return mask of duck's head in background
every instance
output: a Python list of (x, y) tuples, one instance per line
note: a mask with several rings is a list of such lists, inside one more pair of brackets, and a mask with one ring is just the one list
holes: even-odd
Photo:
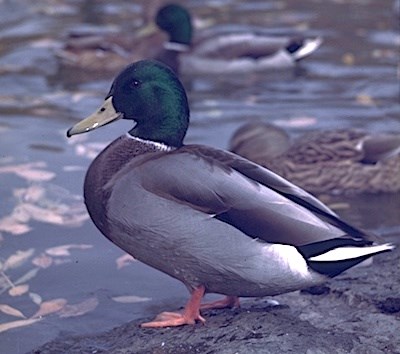
[(169, 34), (169, 43), (187, 45), (185, 46), (190, 46), (192, 39), (192, 35), (193, 31), (191, 15), (185, 8), (179, 5), (175, 4), (170, 4), (163, 7), (157, 12), (156, 21), (157, 26), (164, 31)]

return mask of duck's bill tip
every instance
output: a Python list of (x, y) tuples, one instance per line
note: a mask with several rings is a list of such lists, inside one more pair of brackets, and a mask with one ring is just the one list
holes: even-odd
[(85, 133), (110, 123), (121, 118), (122, 118), (122, 114), (116, 111), (112, 103), (112, 95), (106, 99), (102, 106), (98, 109), (91, 115), (76, 124), (69, 129), (66, 134), (68, 138), (74, 135)]
[(69, 129), (68, 130), (66, 133), (66, 135), (69, 139), (72, 135), (74, 135), (72, 131), (72, 127)]

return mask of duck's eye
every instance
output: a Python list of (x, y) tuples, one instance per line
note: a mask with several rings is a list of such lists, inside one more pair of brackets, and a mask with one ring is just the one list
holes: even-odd
[(138, 80), (134, 79), (135, 80), (132, 80), (130, 84), (131, 88), (138, 88), (141, 84), (142, 83)]

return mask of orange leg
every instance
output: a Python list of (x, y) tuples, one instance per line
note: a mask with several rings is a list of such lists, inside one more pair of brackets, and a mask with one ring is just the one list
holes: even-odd
[(229, 308), (240, 307), (239, 297), (235, 296), (226, 296), (225, 298), (213, 302), (201, 304), (200, 309), (218, 309)]
[(159, 328), (164, 327), (179, 326), (187, 324), (195, 324), (196, 320), (205, 323), (205, 319), (200, 315), (200, 304), (205, 292), (205, 286), (200, 286), (191, 293), (191, 296), (182, 313), (168, 312), (164, 312), (156, 316), (154, 320), (150, 322), (142, 323), (140, 327), (149, 328)]

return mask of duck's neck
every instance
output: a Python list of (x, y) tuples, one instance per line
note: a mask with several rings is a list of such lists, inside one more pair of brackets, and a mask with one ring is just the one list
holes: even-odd
[(161, 121), (159, 125), (155, 126), (151, 122), (147, 124), (143, 123), (137, 124), (134, 128), (129, 131), (129, 135), (140, 139), (143, 141), (150, 141), (161, 144), (166, 146), (175, 147), (179, 147), (183, 145), (183, 139), (185, 135), (186, 131), (186, 126), (184, 129), (181, 124), (174, 124), (174, 121), (163, 124), (161, 124), (166, 122)]
[[(132, 135), (129, 131), (127, 134), (126, 132), (126, 137), (138, 143), (143, 146), (147, 146), (147, 147), (149, 151), (170, 151), (174, 149), (174, 147), (166, 145), (166, 144), (154, 141), (142, 139)], [(146, 150), (148, 150), (147, 149), (143, 149)]]
[(190, 47), (192, 40), (192, 27), (190, 23), (186, 23), (186, 21), (182, 23), (179, 26), (171, 28), (168, 29), (169, 38), (169, 42), (177, 44), (181, 44), (187, 46), (185, 47)]
[(190, 47), (190, 45), (181, 43), (168, 41), (169, 42), (165, 42), (164, 45), (163, 45), (166, 50), (180, 53), (181, 52), (185, 52), (189, 51)]
[(183, 140), (187, 131), (189, 122), (189, 110), (187, 102), (186, 95), (168, 95), (170, 96), (159, 94), (157, 102), (154, 102), (151, 113), (147, 110), (145, 119), (136, 119), (137, 125), (129, 131), (130, 135), (147, 141), (151, 141), (163, 144), (173, 147), (179, 147), (183, 145)]

